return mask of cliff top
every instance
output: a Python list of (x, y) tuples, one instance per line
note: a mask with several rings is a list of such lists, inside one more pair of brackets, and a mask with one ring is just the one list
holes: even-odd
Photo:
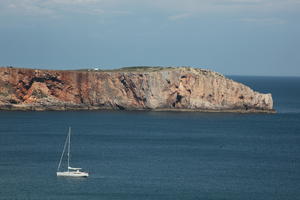
[(51, 70), (47, 69), (29, 68), (23, 68), (8, 66), (2, 66), (4, 67), (0, 67), (0, 69), (3, 68), (21, 69), (26, 70), (31, 70), (52, 71), (62, 71), (83, 72), (105, 72), (112, 73), (110, 72), (127, 73), (132, 73), (136, 72), (139, 73), (143, 73), (167, 71), (175, 71), (179, 70), (188, 71), (199, 74), (206, 75), (213, 75), (217, 76), (224, 77), (222, 74), (206, 69), (190, 67), (191, 66), (172, 66), (168, 67), (154, 66), (138, 66), (124, 67), (113, 69), (90, 68), (89, 69), (59, 70), (54, 70), (56, 69)]

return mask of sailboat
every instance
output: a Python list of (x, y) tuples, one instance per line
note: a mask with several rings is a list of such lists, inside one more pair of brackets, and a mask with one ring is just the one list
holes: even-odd
[[(69, 127), (69, 129), (67, 137), (65, 142), (64, 147), (60, 160), (57, 170), (57, 176), (74, 177), (87, 177), (89, 176), (88, 172), (79, 171), (82, 169), (80, 168), (70, 167), (70, 153), (71, 135), (71, 127)], [(67, 171), (60, 171), (61, 164), (66, 148), (67, 147), (68, 147), (67, 158), (67, 162), (68, 168), (67, 166)]]

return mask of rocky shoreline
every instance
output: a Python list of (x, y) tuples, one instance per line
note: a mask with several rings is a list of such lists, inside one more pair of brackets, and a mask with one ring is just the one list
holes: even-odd
[(4, 104), (0, 105), (0, 112), (3, 111), (85, 111), (106, 110), (116, 110), (137, 111), (144, 111), (165, 112), (197, 112), (216, 113), (220, 112), (221, 113), (270, 113), (276, 113), (275, 109), (262, 110), (264, 109), (246, 109), (248, 110), (242, 109), (217, 109), (213, 110), (205, 109), (175, 109), (171, 108), (147, 109), (115, 109), (111, 107), (89, 106), (76, 105), (70, 106), (71, 105), (58, 106), (54, 106), (32, 105), (16, 105), (6, 104), (8, 105)]
[(166, 68), (158, 67), (133, 67), (102, 71), (103, 70), (42, 70), (18, 68), (6, 67), (0, 68), (0, 110), (20, 110), (24, 111), (67, 110), (134, 110), (157, 111), (179, 111), (212, 112), (265, 113), (275, 113), (273, 106), (273, 100), (271, 94), (262, 94), (254, 91), (247, 86), (229, 79), (218, 73), (203, 69), (186, 67), (170, 67)]

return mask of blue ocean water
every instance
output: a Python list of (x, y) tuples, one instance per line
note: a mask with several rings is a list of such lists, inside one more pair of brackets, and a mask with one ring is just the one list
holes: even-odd
[[(291, 200), (300, 199), (300, 78), (264, 77), (241, 77), (234, 76), (230, 78), (244, 83), (261, 92), (272, 92), (277, 114), (200, 113), (172, 112), (121, 112), (116, 111), (44, 112), (0, 112), (0, 199), (60, 199), (64, 200), (91, 199), (154, 199), (191, 200), (198, 199), (225, 200), (254, 199), (258, 200), (279, 199)], [(91, 173), (89, 178), (70, 178), (56, 177), (56, 170), (67, 132), (68, 126), (72, 126), (72, 155), (71, 162), (73, 167), (82, 167)]]

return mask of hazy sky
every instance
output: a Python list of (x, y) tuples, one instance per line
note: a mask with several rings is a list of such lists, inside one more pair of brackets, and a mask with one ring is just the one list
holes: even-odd
[(153, 66), (190, 66), (208, 68), (225, 74), (242, 75), (289, 75), (300, 76), (300, 0), (0, 0), (0, 65), (4, 66), (9, 65), (23, 67), (58, 69), (85, 68), (90, 67), (111, 68), (142, 65)]

